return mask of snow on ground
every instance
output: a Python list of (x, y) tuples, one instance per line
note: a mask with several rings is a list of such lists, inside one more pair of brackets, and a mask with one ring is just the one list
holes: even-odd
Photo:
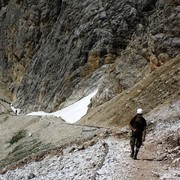
[(88, 108), (88, 106), (90, 103), (91, 98), (96, 94), (98, 90), (97, 90), (85, 97), (73, 104), (67, 107), (55, 112), (51, 113), (47, 113), (43, 111), (41, 111), (29, 113), (27, 115), (44, 116), (51, 116), (60, 117), (66, 121), (66, 122), (70, 123), (74, 123), (81, 119), (87, 112)]

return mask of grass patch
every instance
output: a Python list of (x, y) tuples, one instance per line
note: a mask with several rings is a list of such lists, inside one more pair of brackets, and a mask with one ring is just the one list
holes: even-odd
[(0, 118), (0, 124), (2, 124), (6, 122), (8, 120), (9, 116), (7, 115), (2, 115)]
[(1, 161), (0, 162), (0, 169), (8, 165), (18, 162), (18, 161), (28, 157), (32, 155), (42, 151), (50, 148), (51, 145), (49, 144), (43, 144), (42, 142), (35, 139), (31, 141), (27, 141), (22, 143), (18, 145), (8, 154), (6, 158)]
[(12, 138), (9, 142), (11, 145), (18, 142), (19, 140), (23, 139), (26, 135), (26, 130), (22, 130), (20, 131), (12, 137)]
[(9, 116), (6, 115), (3, 120), (3, 123), (7, 121), (9, 117)]

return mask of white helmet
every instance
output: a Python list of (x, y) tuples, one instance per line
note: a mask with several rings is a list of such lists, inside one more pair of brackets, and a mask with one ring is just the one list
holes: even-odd
[(137, 109), (137, 114), (143, 114), (143, 110), (140, 108)]

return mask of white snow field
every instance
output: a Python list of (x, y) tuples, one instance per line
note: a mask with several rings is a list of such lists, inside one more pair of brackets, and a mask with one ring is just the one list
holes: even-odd
[(96, 94), (98, 90), (95, 90), (94, 92), (85, 97), (73, 104), (69, 106), (55, 112), (51, 113), (47, 113), (43, 111), (33, 112), (27, 114), (27, 115), (42, 116), (51, 116), (60, 117), (64, 120), (69, 123), (74, 123), (81, 119), (87, 112), (88, 108), (88, 106), (90, 103), (91, 98), (96, 95)]

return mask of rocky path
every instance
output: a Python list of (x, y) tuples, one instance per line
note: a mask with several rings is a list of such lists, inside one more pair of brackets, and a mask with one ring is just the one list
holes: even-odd
[[(53, 154), (48, 154), (45, 158), (38, 162), (35, 160), (24, 165), (25, 166), (20, 166), (13, 170), (9, 170), (4, 174), (0, 174), (0, 180), (25, 180), (29, 179), (38, 180), (155, 180), (159, 179), (166, 180), (180, 180), (180, 123), (179, 114), (180, 100), (175, 103), (161, 108), (157, 111), (147, 117), (148, 123), (148, 131), (145, 143), (141, 148), (138, 156), (138, 160), (134, 160), (130, 158), (129, 133), (129, 128), (124, 128), (119, 131), (109, 131), (110, 135), (109, 137), (100, 134), (89, 140), (87, 140), (82, 144), (76, 146), (76, 143), (66, 147), (60, 151)], [(69, 132), (74, 132), (73, 137), (77, 139), (76, 133), (81, 132), (81, 137), (85, 137), (86, 132), (92, 134), (95, 127), (87, 127), (79, 125), (74, 126), (68, 126)], [(61, 121), (60, 125), (62, 126), (61, 134), (56, 134), (56, 138), (62, 136), (62, 131), (65, 127)], [(77, 131), (73, 131), (70, 127), (78, 128)], [(57, 126), (56, 121), (54, 121), (55, 125), (53, 128)], [(46, 123), (45, 119), (42, 123)], [(157, 120), (155, 121), (149, 121), (151, 120)]]
[(151, 180), (162, 179), (170, 176), (170, 179), (179, 179), (180, 173), (178, 173), (179, 168), (170, 169), (164, 162), (160, 161), (155, 157), (153, 157), (153, 152), (148, 151), (148, 144), (143, 146), (139, 154), (138, 160), (134, 160), (129, 157), (130, 152), (129, 145), (129, 141), (125, 139), (120, 139), (113, 137), (109, 137), (105, 139), (99, 139), (95, 144), (84, 149), (76, 146), (70, 147), (63, 150), (63, 155), (48, 156), (40, 162), (32, 162), (18, 169), (12, 171), (8, 171), (5, 175), (0, 175), (0, 180), (27, 180), (25, 179), (42, 180), (83, 180), (93, 179), (100, 180), (121, 180), (130, 179), (141, 180), (139, 179), (147, 180)]

